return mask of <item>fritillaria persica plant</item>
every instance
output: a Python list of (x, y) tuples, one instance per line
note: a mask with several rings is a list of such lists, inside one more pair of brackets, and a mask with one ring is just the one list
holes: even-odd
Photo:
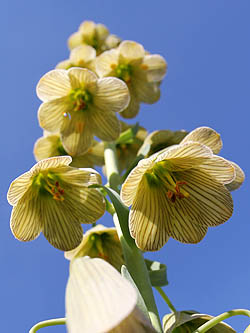
[[(78, 31), (70, 36), (68, 42), (70, 50), (69, 59), (60, 62), (40, 79), (37, 85), (37, 95), (42, 102), (38, 111), (39, 124), (44, 130), (44, 136), (35, 142), (34, 155), (37, 162), (31, 169), (13, 181), (7, 195), (9, 203), (13, 206), (10, 222), (12, 233), (20, 241), (33, 241), (42, 232), (52, 246), (63, 251), (66, 259), (70, 260), (70, 270), (66, 293), (66, 318), (46, 320), (32, 327), (30, 333), (47, 326), (66, 324), (69, 333), (93, 333), (194, 332), (235, 333), (233, 328), (221, 321), (231, 316), (240, 314), (250, 316), (250, 311), (242, 309), (231, 310), (216, 317), (192, 311), (177, 311), (162, 289), (167, 283), (166, 265), (145, 259), (144, 252), (160, 250), (170, 237), (180, 242), (189, 244), (198, 243), (204, 238), (209, 227), (217, 226), (229, 220), (233, 212), (233, 202), (231, 191), (238, 189), (244, 180), (244, 173), (238, 165), (218, 155), (222, 146), (221, 136), (210, 127), (199, 127), (190, 132), (167, 129), (148, 133), (142, 124), (127, 124), (119, 118), (135, 118), (139, 111), (141, 103), (153, 104), (160, 99), (160, 85), (167, 72), (167, 63), (163, 56), (146, 51), (141, 44), (111, 35), (104, 25), (85, 20), (80, 26)], [(165, 315), (161, 324), (152, 289), (156, 288), (170, 309)], [(115, 227), (109, 228), (98, 223), (105, 211), (109, 212)], [(107, 180), (106, 186), (102, 185), (101, 176), (95, 169), (100, 165)], [(83, 232), (81, 224), (93, 224), (87, 232)]]

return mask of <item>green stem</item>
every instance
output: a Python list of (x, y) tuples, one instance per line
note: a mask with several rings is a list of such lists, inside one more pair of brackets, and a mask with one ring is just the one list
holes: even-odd
[(48, 326), (65, 325), (66, 323), (66, 318), (58, 318), (56, 319), (52, 319), (40, 322), (36, 324), (30, 329), (29, 333), (33, 333), (37, 332), (40, 328), (48, 327)]
[(204, 324), (194, 331), (192, 332), (195, 333), (204, 333), (222, 321), (230, 317), (238, 315), (244, 315), (250, 317), (250, 311), (245, 309), (234, 309), (236, 310), (231, 310), (221, 314), (215, 317)]
[(156, 291), (157, 290), (164, 300), (169, 307), (172, 312), (176, 313), (177, 311), (174, 306), (171, 302), (170, 300), (164, 291), (161, 287), (155, 287)]
[[(162, 333), (162, 329), (157, 307), (155, 301), (151, 284), (147, 268), (141, 251), (135, 246), (129, 246), (124, 237), (118, 219), (114, 219), (117, 230), (118, 235), (120, 239), (127, 268), (136, 285), (144, 300), (146, 306), (153, 326), (158, 333)], [(105, 146), (104, 156), (105, 160), (106, 172), (107, 174), (110, 187), (119, 192), (118, 189), (120, 178), (117, 165), (116, 150), (115, 144), (111, 143), (106, 143)]]

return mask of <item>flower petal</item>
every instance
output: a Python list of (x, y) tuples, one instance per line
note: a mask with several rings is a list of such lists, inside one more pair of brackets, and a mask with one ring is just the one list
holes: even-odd
[(43, 170), (50, 169), (55, 169), (61, 167), (67, 166), (72, 162), (72, 158), (69, 156), (55, 156), (57, 157), (53, 157), (45, 159), (44, 159), (35, 164), (30, 170), (31, 175), (37, 174), (39, 172)]
[(67, 115), (69, 110), (70, 112), (71, 110), (71, 106), (70, 106), (68, 97), (61, 97), (63, 98), (59, 98), (52, 101), (42, 103), (39, 108), (38, 113), (38, 118), (40, 126), (46, 130), (50, 132), (56, 132), (60, 130), (65, 120), (65, 115)]
[(235, 179), (231, 182), (227, 184), (226, 183), (226, 188), (230, 191), (232, 191), (238, 189), (242, 184), (245, 178), (245, 175), (242, 169), (235, 163), (231, 161), (228, 161), (231, 163), (235, 170)]
[(141, 62), (145, 54), (145, 51), (142, 45), (133, 41), (130, 41), (126, 40), (128, 41), (124, 41), (119, 45), (118, 49), (119, 55), (119, 62), (129, 64), (136, 64), (139, 62)]
[(14, 206), (12, 211), (10, 223), (11, 230), (13, 234), (18, 240), (23, 241), (28, 241), (33, 240), (38, 237), (42, 229), (41, 212), (40, 207), (40, 203), (38, 197), (33, 194), (31, 188), (21, 197), (16, 206)]
[(80, 65), (81, 61), (82, 62), (86, 63), (96, 58), (96, 50), (92, 47), (88, 45), (83, 44), (73, 49), (70, 54), (70, 60), (72, 63)]
[(106, 51), (99, 55), (96, 59), (96, 71), (99, 77), (114, 76), (115, 76), (115, 69), (118, 64), (118, 51), (116, 50), (108, 50), (110, 51)]
[(82, 32), (78, 31), (74, 33), (69, 37), (68, 41), (68, 45), (69, 49), (73, 49), (78, 46), (82, 44), (83, 42), (83, 37)]
[(81, 88), (87, 89), (90, 93), (94, 94), (96, 90), (96, 86), (97, 78), (96, 74), (89, 70), (85, 68), (75, 67), (68, 69), (68, 75), (71, 83), (72, 89)]
[(220, 151), (222, 147), (222, 141), (220, 137), (220, 136), (221, 135), (211, 128), (207, 127), (199, 127), (192, 131), (183, 139), (181, 143), (184, 143), (190, 141), (198, 142), (209, 147), (213, 152), (214, 154), (218, 154)]
[(11, 184), (8, 191), (7, 195), (7, 199), (9, 203), (9, 204), (13, 206), (17, 204), (17, 203), (29, 188), (29, 185), (30, 187), (32, 181), (31, 178), (31, 174), (30, 172), (26, 172), (14, 180)]
[(95, 93), (93, 104), (101, 110), (106, 111), (119, 112), (125, 109), (128, 105), (130, 100), (130, 96), (129, 91), (126, 84), (122, 80), (112, 77), (107, 78), (98, 79), (96, 95)]
[(67, 167), (61, 173), (60, 177), (63, 181), (75, 186), (89, 186), (95, 184), (101, 184), (102, 182), (100, 174), (95, 170), (91, 168), (80, 169), (71, 167)]
[(155, 103), (159, 100), (160, 96), (160, 91), (159, 86), (157, 83), (153, 82), (147, 82), (140, 80), (136, 80), (133, 84), (132, 90), (133, 89), (135, 90), (135, 94), (137, 98), (139, 101), (144, 103), (151, 104)]
[(53, 134), (55, 135), (47, 135), (49, 136), (39, 138), (35, 143), (33, 152), (35, 157), (36, 161), (39, 161), (46, 158), (56, 156), (61, 156), (60, 151), (59, 153), (58, 147), (60, 143), (60, 138), (58, 134)]
[(50, 71), (43, 76), (38, 83), (36, 88), (37, 96), (44, 102), (50, 101), (54, 99), (60, 98), (64, 96), (68, 95), (71, 89), (70, 81), (66, 70), (62, 69), (55, 69), (51, 71)]
[(140, 104), (138, 98), (137, 100), (137, 96), (135, 96), (133, 91), (130, 88), (130, 102), (127, 108), (123, 110), (120, 114), (122, 117), (127, 119), (134, 118), (138, 113), (140, 108)]
[(153, 54), (155, 55), (145, 55), (141, 66), (142, 70), (144, 70), (146, 74), (148, 82), (154, 82), (161, 81), (164, 77), (166, 73), (167, 69), (167, 64), (164, 58), (157, 54)]
[(114, 268), (103, 260), (97, 258), (92, 259), (86, 257), (76, 259), (71, 263), (70, 274), (66, 290), (66, 313), (68, 330), (72, 333), (87, 332), (97, 333), (102, 332), (108, 332), (118, 325), (131, 314), (136, 305), (137, 297), (134, 289), (129, 282), (122, 277)]
[(110, 111), (105, 111), (96, 109), (91, 112), (89, 121), (90, 121), (95, 135), (102, 140), (107, 141), (113, 141), (117, 139), (119, 137), (120, 133), (120, 123), (114, 112)]

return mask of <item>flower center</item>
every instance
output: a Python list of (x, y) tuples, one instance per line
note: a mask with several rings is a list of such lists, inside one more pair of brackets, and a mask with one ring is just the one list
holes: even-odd
[(128, 84), (129, 83), (131, 82), (132, 68), (132, 66), (128, 64), (119, 64), (115, 69), (116, 76)]
[(70, 92), (69, 97), (73, 107), (73, 111), (83, 111), (87, 110), (93, 99), (91, 94), (85, 89), (81, 88), (78, 88), (74, 89)]
[(93, 243), (93, 247), (95, 248), (97, 252), (97, 256), (105, 260), (108, 260), (108, 257), (104, 248), (104, 242), (108, 240), (106, 239), (110, 237), (104, 233), (100, 235), (101, 234), (94, 233), (90, 238)]
[(189, 193), (182, 187), (187, 184), (187, 182), (183, 180), (177, 180), (178, 175), (177, 172), (175, 172), (169, 171), (170, 167), (169, 162), (167, 161), (162, 161), (157, 163), (152, 168), (145, 173), (146, 178), (149, 185), (152, 186), (161, 186), (163, 185), (166, 190), (166, 194), (168, 199), (173, 203), (175, 203), (177, 199), (181, 199), (189, 197)]
[(41, 195), (48, 195), (52, 196), (53, 199), (57, 201), (63, 201), (64, 199), (64, 190), (60, 185), (59, 181), (60, 181), (59, 177), (52, 172), (48, 171), (44, 172), (41, 172), (37, 175), (34, 177), (32, 185), (35, 190)]

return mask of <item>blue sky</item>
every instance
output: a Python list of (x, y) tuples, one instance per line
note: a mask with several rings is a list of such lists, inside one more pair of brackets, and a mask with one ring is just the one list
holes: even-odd
[[(249, 176), (249, 101), (250, 65), (249, 21), (250, 1), (221, 0), (137, 1), (128, 0), (124, 2), (112, 0), (58, 1), (41, 0), (33, 1), (3, 0), (0, 13), (1, 39), (1, 92), (2, 126), (1, 131), (2, 153), (0, 199), (1, 220), (0, 229), (0, 251), (2, 271), (0, 278), (1, 312), (1, 332), (27, 332), (34, 323), (45, 319), (64, 316), (64, 294), (68, 273), (68, 263), (61, 252), (55, 249), (41, 236), (33, 242), (22, 243), (14, 239), (9, 228), (11, 208), (6, 201), (6, 195), (10, 182), (15, 178), (32, 167), (35, 162), (32, 152), (35, 140), (43, 134), (37, 122), (37, 110), (40, 104), (35, 92), (36, 85), (41, 76), (53, 68), (60, 61), (69, 57), (66, 41), (70, 34), (76, 31), (80, 23), (87, 19), (107, 25), (111, 32), (125, 39), (134, 40), (143, 44), (149, 52), (162, 54), (168, 62), (169, 68), (168, 73), (162, 85), (162, 96), (160, 101), (153, 105), (143, 105), (139, 115), (135, 120), (150, 131), (158, 129), (185, 129), (189, 131), (197, 127), (206, 125), (214, 128), (221, 134), (224, 145), (221, 155), (238, 163)], [(233, 193), (235, 209), (232, 218), (223, 225), (209, 230), (203, 241), (197, 245), (186, 245), (170, 240), (161, 251), (146, 256), (164, 262), (168, 267), (169, 286), (164, 289), (176, 307), (181, 310), (190, 309), (215, 315), (233, 308), (250, 308), (249, 236), (250, 232), (249, 209), (249, 183), (247, 178), (241, 189)], [(249, 318), (235, 317), (228, 321), (239, 333), (250, 323)], [(161, 316), (168, 312), (167, 306), (157, 297)], [(44, 332), (65, 332), (65, 327), (55, 327), (40, 330)], [(110, 226), (109, 216), (105, 215), (99, 222)]]

